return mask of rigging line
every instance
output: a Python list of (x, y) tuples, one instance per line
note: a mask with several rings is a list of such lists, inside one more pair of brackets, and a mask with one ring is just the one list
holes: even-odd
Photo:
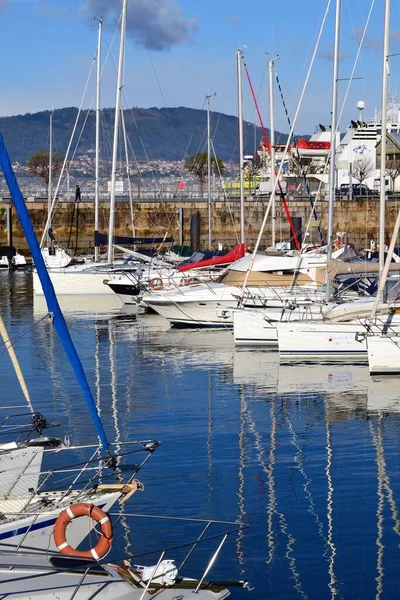
[(13, 347), (10, 342), (8, 334), (3, 320), (0, 313), (0, 334), (3, 341), (5, 345), (16, 374), (19, 383), (24, 396), (26, 400), (31, 413), (35, 413), (32, 405), (31, 400), (21, 368)]
[[(295, 134), (293, 136), (293, 141), (295, 145), (297, 157), (299, 163), (304, 184), (306, 188), (306, 192), (310, 202), (313, 219), (318, 222), (319, 220), (315, 207), (315, 200), (312, 198), (308, 180), (306, 174), (301, 156), (297, 147), (297, 138)], [(275, 69), (275, 75), (282, 103), (289, 127), (291, 127), (291, 122), (289, 114), (285, 101), (281, 84), (277, 73)], [(319, 224), (318, 227), (318, 231), (321, 244), (324, 244), (324, 239), (322, 230)]]
[(281, 175), (283, 167), (284, 161), (287, 155), (289, 146), (295, 127), (302, 102), (305, 94), (312, 69), (318, 50), (320, 42), (327, 18), (332, 0), (327, 0), (326, 6), (319, 32), (317, 40), (309, 66), (299, 101), (285, 147), (281, 163), (278, 172), (275, 184), (275, 188), (271, 193), (270, 197), (260, 230), (253, 252), (243, 285), (242, 292), (244, 294), (245, 290), (255, 259), (258, 250), (261, 243), (262, 236), (263, 234), (275, 193), (277, 182)]
[(134, 150), (132, 144), (128, 135), (126, 136), (129, 147), (129, 148), (133, 156), (134, 161), (137, 172), (137, 177), (143, 181), (143, 176), (140, 165), (138, 161), (138, 159)]
[[(6, 339), (8, 340), (3, 340), (4, 344), (5, 345), (9, 344), (11, 346), (15, 346), (17, 342), (18, 342), (30, 331), (41, 322), (46, 319), (47, 319), (49, 315), (47, 313), (46, 315), (36, 321), (31, 325), (20, 333), (12, 338)], [(7, 349), (0, 351), (0, 356), (5, 353)]]
[(255, 107), (258, 117), (264, 138), (266, 150), (270, 153), (270, 145), (268, 137), (262, 118), (257, 100), (252, 83), (248, 69), (245, 60), (243, 63), (247, 77), (250, 89)]
[[(150, 53), (149, 49), (147, 47), (147, 53), (151, 66), (157, 85), (159, 92), (163, 102), (164, 107), (166, 111), (167, 118), (174, 135), (176, 135), (176, 130), (174, 126), (173, 122), (166, 104), (166, 101), (161, 85), (153, 60)], [(143, 31), (139, 28), (141, 34), (143, 46), (146, 47), (145, 40), (143, 33)], [(138, 18), (139, 16), (133, 1), (132, 3), (132, 9)], [(181, 169), (180, 174), (183, 178), (183, 172)]]
[(358, 47), (356, 56), (353, 65), (342, 104), (337, 123), (337, 128), (335, 133), (338, 131), (340, 122), (350, 89), (350, 88), (358, 62), (364, 41), (366, 35), (370, 20), (373, 9), (375, 4), (375, 0), (371, 0), (371, 3), (369, 11)]
[[(162, 89), (155, 67), (154, 63), (151, 56), (150, 52), (147, 48), (148, 59), (149, 57), (150, 62), (157, 84), (160, 93), (164, 106), (169, 123), (174, 135), (177, 137), (177, 132), (174, 126), (171, 116), (167, 107), (165, 98)], [(181, 177), (183, 178), (184, 174), (183, 168), (179, 168), (178, 171)]]
[[(283, 203), (284, 208), (286, 215), (287, 220), (289, 224), (297, 250), (301, 251), (300, 245), (293, 223), (288, 205), (286, 199), (285, 195), (282, 188), (281, 182), (278, 176), (275, 185), (275, 190), (277, 185), (279, 189), (279, 194)], [(267, 152), (271, 154), (271, 148), (270, 144), (263, 122), (259, 109), (257, 100), (255, 96), (254, 90), (247, 67), (246, 63), (243, 62), (248, 81), (255, 105), (260, 122), (264, 137), (264, 146)], [(271, 170), (274, 169), (276, 176), (277, 174), (276, 165), (271, 165)]]
[(135, 215), (133, 202), (131, 180), (129, 162), (128, 148), (127, 141), (127, 136), (125, 124), (124, 112), (121, 107), (121, 120), (123, 136), (125, 155), (126, 172), (128, 183), (128, 191), (130, 208), (131, 224), (132, 234), (135, 238), (136, 233), (135, 224)]
[(96, 55), (92, 61), (92, 62), (86, 82), (74, 125), (72, 133), (70, 138), (60, 174), (57, 183), (54, 193), (52, 201), (45, 225), (40, 244), (41, 249), (47, 236), (47, 232), (51, 222), (52, 214), (56, 205), (59, 200), (57, 198), (62, 179), (68, 160), (68, 156), (71, 148), (73, 139), (77, 128), (79, 119), (82, 109), (88, 87), (96, 61)]
[(223, 176), (220, 170), (215, 151), (213, 140), (211, 140), (211, 144), (214, 156), (216, 160), (215, 159), (215, 163), (217, 166), (218, 172), (219, 174), (220, 182), (222, 186), (224, 201), (225, 201), (228, 207), (229, 214), (231, 219), (231, 223), (233, 227), (235, 236), (238, 243), (239, 243), (239, 237), (232, 209), (229, 202), (227, 198), (224, 181)]
[[(144, 142), (142, 138), (143, 134), (139, 127), (132, 108), (128, 108), (129, 112), (131, 116), (133, 122), (136, 128), (139, 133), (139, 141), (144, 153), (145, 159), (148, 162), (150, 162), (148, 151), (145, 147)], [(123, 101), (126, 106), (129, 106), (127, 96), (126, 98), (125, 89), (123, 88), (121, 92), (122, 94)], [(109, 53), (111, 56), (111, 60), (115, 71), (117, 71), (117, 66), (113, 55), (110, 47)], [(155, 183), (155, 172), (156, 171), (152, 170), (153, 180), (154, 185)], [(130, 139), (129, 141), (130, 148), (132, 146)], [(115, 33), (113, 38), (114, 40)]]

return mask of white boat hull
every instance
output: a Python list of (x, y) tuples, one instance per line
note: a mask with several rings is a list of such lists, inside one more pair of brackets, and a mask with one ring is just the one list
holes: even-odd
[(322, 323), (318, 324), (278, 323), (277, 328), (280, 359), (327, 360), (367, 360), (367, 348), (365, 338), (361, 335), (366, 333), (365, 327), (360, 324), (330, 324)]
[(175, 326), (185, 326), (232, 327), (233, 323), (232, 314), (232, 309), (233, 299), (228, 300), (212, 301), (203, 302), (201, 301), (185, 302), (175, 304), (168, 302), (164, 303), (160, 302), (148, 305)]
[(276, 322), (271, 322), (268, 318), (264, 311), (246, 310), (233, 310), (233, 319), (234, 337), (235, 345), (240, 345), (245, 346), (249, 345), (258, 346), (277, 346), (278, 342), (277, 335)]
[(237, 292), (237, 288), (216, 284), (209, 284), (205, 286), (200, 284), (186, 287), (180, 292), (173, 293), (166, 291), (148, 294), (143, 297), (143, 303), (168, 320), (172, 325), (181, 326), (207, 326), (232, 327), (233, 322), (232, 315), (232, 309), (237, 303), (237, 299), (232, 295)]
[[(313, 360), (338, 360), (342, 361), (353, 360), (367, 362), (368, 358), (367, 351), (367, 325), (355, 321), (344, 323), (327, 322), (319, 323), (279, 323), (277, 327), (280, 359)], [(400, 320), (398, 315), (390, 315), (386, 317), (381, 316), (375, 323), (368, 323), (368, 333), (374, 335), (379, 334), (385, 326), (386, 318), (388, 322), (387, 326), (393, 332), (400, 332)]]
[[(43, 510), (42, 501), (50, 502), (53, 498), (57, 501), (57, 496), (62, 499), (63, 493), (40, 493), (30, 501), (23, 514), (17, 514), (14, 520), (0, 523), (0, 546), (16, 547), (21, 544), (21, 548), (32, 548), (36, 550), (57, 551), (53, 538), (53, 530), (56, 519), (65, 506), (69, 503), (64, 503), (58, 506), (56, 502), (53, 509)], [(72, 547), (77, 547), (85, 538), (89, 534), (90, 528), (88, 524), (93, 522), (85, 523), (85, 527), (82, 526), (82, 519), (74, 519), (68, 527), (68, 541)], [(110, 509), (121, 496), (120, 492), (115, 492), (91, 498), (86, 500), (100, 507), (106, 512)], [(1, 514), (10, 518), (20, 510), (19, 503), (24, 501), (21, 495), (17, 497), (0, 501), (0, 510)], [(77, 501), (83, 501), (82, 494)], [(74, 502), (72, 498), (70, 503)]]
[(283, 305), (269, 308), (251, 309), (237, 309), (233, 311), (233, 321), (235, 345), (268, 346), (278, 346), (278, 340), (276, 326), (278, 322), (284, 322), (293, 321), (300, 322), (306, 320), (322, 320), (322, 306), (316, 303), (311, 305), (298, 305), (295, 309), (284, 308), (284, 302)]
[(368, 355), (369, 371), (371, 375), (394, 374), (400, 374), (400, 338), (396, 336), (370, 336), (367, 340)]

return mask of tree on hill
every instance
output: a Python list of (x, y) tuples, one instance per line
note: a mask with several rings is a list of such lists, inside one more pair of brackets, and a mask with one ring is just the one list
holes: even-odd
[[(207, 152), (199, 152), (191, 156), (186, 159), (184, 164), (185, 168), (198, 178), (199, 180), (201, 197), (203, 197), (204, 184), (208, 175), (208, 156)], [(213, 165), (217, 173), (224, 174), (225, 166), (222, 160), (218, 157), (212, 156), (211, 159), (211, 172), (212, 174)]]
[[(47, 188), (49, 181), (49, 152), (43, 151), (39, 151), (32, 155), (28, 159), (28, 166), (29, 170), (32, 174), (37, 175), (44, 179)], [(64, 158), (60, 153), (53, 153), (52, 158), (52, 173), (57, 174), (61, 170)]]

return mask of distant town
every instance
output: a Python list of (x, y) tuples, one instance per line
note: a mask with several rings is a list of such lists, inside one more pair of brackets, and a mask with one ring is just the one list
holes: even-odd
[[(200, 190), (199, 180), (186, 169), (183, 161), (152, 160), (139, 163), (129, 162), (129, 181), (128, 179), (126, 164), (121, 162), (118, 166), (118, 183), (116, 193), (125, 194), (129, 193), (129, 182), (132, 188), (132, 192), (135, 196), (146, 191), (177, 193), (185, 191), (197, 194)], [(93, 198), (95, 189), (95, 158), (90, 152), (69, 163), (67, 172), (60, 185), (59, 193), (66, 197), (74, 195), (76, 184), (80, 185), (82, 197), (82, 201)], [(47, 196), (47, 191), (43, 179), (30, 173), (28, 166), (15, 161), (12, 165), (18, 176), (24, 196)], [(222, 182), (213, 173), (212, 182), (212, 188), (214, 192), (221, 191), (224, 183), (235, 181), (239, 175), (239, 166), (234, 163), (225, 163), (225, 170)], [(107, 161), (101, 161), (100, 168), (100, 192), (103, 196), (109, 194), (109, 187), (111, 175), (111, 164)], [(8, 196), (8, 191), (4, 181), (0, 180), (0, 193), (4, 196)], [(53, 178), (53, 190), (57, 187), (58, 173)]]

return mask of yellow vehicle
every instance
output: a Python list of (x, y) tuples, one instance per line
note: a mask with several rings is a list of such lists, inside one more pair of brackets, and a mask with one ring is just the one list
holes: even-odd
[[(244, 179), (244, 191), (252, 192), (260, 188), (260, 182), (258, 177), (253, 179)], [(224, 189), (229, 192), (240, 193), (240, 181), (234, 181), (232, 182), (228, 182), (224, 184)]]

